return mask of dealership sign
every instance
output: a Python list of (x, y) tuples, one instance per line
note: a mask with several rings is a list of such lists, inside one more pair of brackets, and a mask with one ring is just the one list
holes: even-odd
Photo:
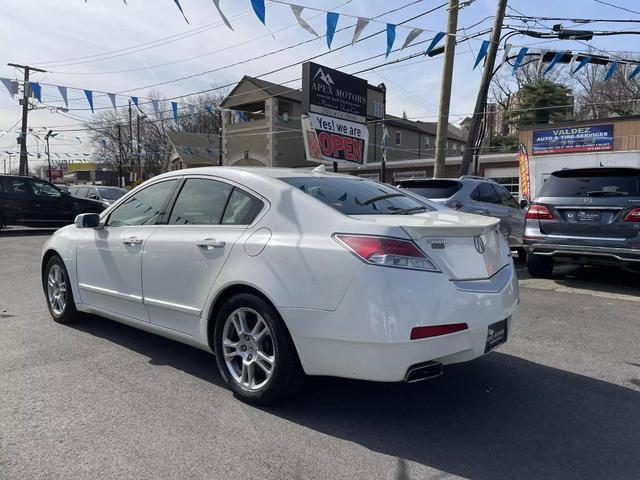
[(367, 112), (367, 96), (368, 86), (367, 81), (308, 61), (303, 66), (303, 111), (308, 115), (303, 115), (302, 125), (305, 148), (308, 160), (320, 162), (345, 162), (365, 165), (368, 146), (368, 129), (366, 124)]
[(533, 146), (532, 151), (533, 155), (547, 154), (587, 152), (613, 150), (613, 124), (607, 124), (601, 125), (578, 127), (559, 128), (546, 130), (537, 130), (533, 132)]

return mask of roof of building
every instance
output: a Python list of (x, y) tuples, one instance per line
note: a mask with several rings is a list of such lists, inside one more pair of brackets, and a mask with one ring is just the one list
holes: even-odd
[[(386, 123), (408, 129), (435, 136), (437, 131), (437, 122), (430, 122), (414, 121), (387, 114), (385, 118)], [(458, 128), (450, 124), (449, 125), (447, 138), (451, 140), (459, 141), (461, 142), (465, 140)]]
[(167, 136), (176, 153), (181, 159), (185, 166), (196, 165), (206, 163), (217, 164), (218, 159), (219, 139), (218, 134), (207, 134), (197, 133), (177, 132), (167, 132)]

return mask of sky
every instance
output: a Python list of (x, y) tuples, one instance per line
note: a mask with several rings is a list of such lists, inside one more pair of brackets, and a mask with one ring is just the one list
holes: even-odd
[[(330, 51), (323, 36), (326, 28), (325, 13), (306, 8), (302, 15), (320, 35), (319, 39), (298, 26), (289, 5), (267, 1), (266, 28), (253, 13), (250, 0), (220, 0), (220, 6), (234, 27), (233, 32), (223, 24), (212, 0), (180, 0), (190, 24), (186, 23), (173, 0), (79, 0), (21, 0), (4, 9), (0, 34), (0, 78), (20, 79), (23, 73), (5, 64), (10, 62), (44, 68), (48, 73), (35, 73), (31, 79), (42, 83), (43, 102), (39, 107), (65, 106), (54, 84), (68, 86), (70, 112), (53, 114), (47, 107), (29, 113), (29, 126), (43, 137), (48, 129), (61, 132), (51, 142), (51, 153), (92, 153), (88, 135), (82, 124), (93, 117), (82, 89), (94, 90), (95, 109), (110, 108), (109, 99), (98, 91), (118, 93), (117, 105), (126, 105), (129, 96), (148, 97), (152, 90), (166, 97), (178, 97), (217, 86), (236, 83), (244, 75), (257, 76), (321, 53), (315, 62), (352, 73), (424, 51), (434, 32), (446, 30), (447, 10), (442, 8), (398, 26), (394, 48), (400, 47), (412, 27), (426, 30), (414, 43), (424, 42), (390, 54), (385, 61), (386, 38), (384, 33), (350, 46), (356, 16), (371, 18), (396, 8), (367, 26), (361, 37), (385, 29), (384, 22), (397, 24), (441, 5), (446, 0), (291, 0), (296, 4), (341, 13), (337, 28), (350, 27), (336, 33)], [(358, 74), (372, 85), (387, 84), (387, 113), (428, 121), (436, 121), (440, 92), (442, 59), (442, 55), (431, 58), (421, 56)], [(529, 26), (541, 29), (561, 22), (565, 27), (586, 28), (596, 30), (640, 30), (640, 15), (591, 0), (509, 0), (508, 14), (600, 19), (638, 19), (639, 24), (602, 22), (584, 26), (567, 21), (541, 21)], [(456, 48), (450, 114), (450, 122), (456, 124), (472, 112), (481, 75), (481, 68), (473, 69), (473, 64), (482, 40), (490, 38), (488, 33), (461, 43)], [(598, 37), (586, 44), (573, 41), (545, 40), (516, 36), (509, 42), (516, 48), (523, 46), (584, 52), (590, 47), (619, 55), (638, 50), (636, 35)], [(7, 159), (6, 151), (18, 151), (14, 130), (19, 129), (20, 109), (17, 98), (12, 98), (0, 85), (0, 158)], [(459, 11), (459, 38), (491, 29), (497, 0), (476, 0)], [(301, 65), (296, 65), (262, 78), (291, 86), (300, 88)], [(41, 153), (41, 158), (30, 157), (30, 166), (44, 161), (43, 141), (31, 134), (28, 145), (31, 153)], [(606, 0), (620, 7), (640, 12), (637, 0)], [(506, 18), (505, 25), (523, 27), (519, 20)], [(141, 106), (151, 117), (153, 111), (150, 105)], [(303, 46), (287, 48), (307, 40)], [(13, 166), (17, 166), (17, 157), (13, 155)]]

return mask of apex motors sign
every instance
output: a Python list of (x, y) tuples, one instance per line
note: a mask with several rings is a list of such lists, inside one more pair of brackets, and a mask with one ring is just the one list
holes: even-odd
[(303, 115), (302, 124), (306, 154), (309, 160), (320, 162), (347, 162), (361, 164), (366, 164), (366, 155), (368, 147), (368, 129), (366, 125), (367, 111), (367, 96), (368, 86), (367, 81), (308, 61), (303, 66), (303, 111), (308, 115)]
[(573, 127), (544, 130), (537, 130), (533, 132), (533, 145), (532, 152), (534, 155), (547, 154), (572, 153), (613, 150), (613, 125), (611, 124), (579, 127)]

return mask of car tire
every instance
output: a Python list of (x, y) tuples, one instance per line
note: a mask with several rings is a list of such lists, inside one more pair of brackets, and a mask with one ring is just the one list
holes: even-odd
[(545, 278), (551, 276), (553, 272), (553, 262), (550, 258), (542, 257), (537, 255), (529, 254), (527, 257), (527, 266), (529, 273), (532, 277), (540, 277)]
[(58, 255), (54, 255), (48, 261), (43, 272), (42, 280), (45, 297), (49, 311), (54, 321), (63, 324), (70, 323), (79, 319), (80, 315), (76, 308), (67, 270), (62, 260)]
[(224, 380), (237, 397), (249, 403), (264, 405), (272, 404), (284, 396), (293, 392), (299, 385), (303, 374), (295, 348), (283, 321), (275, 308), (264, 299), (251, 293), (241, 293), (229, 298), (223, 305), (217, 314), (214, 332), (214, 350), (218, 367)]

